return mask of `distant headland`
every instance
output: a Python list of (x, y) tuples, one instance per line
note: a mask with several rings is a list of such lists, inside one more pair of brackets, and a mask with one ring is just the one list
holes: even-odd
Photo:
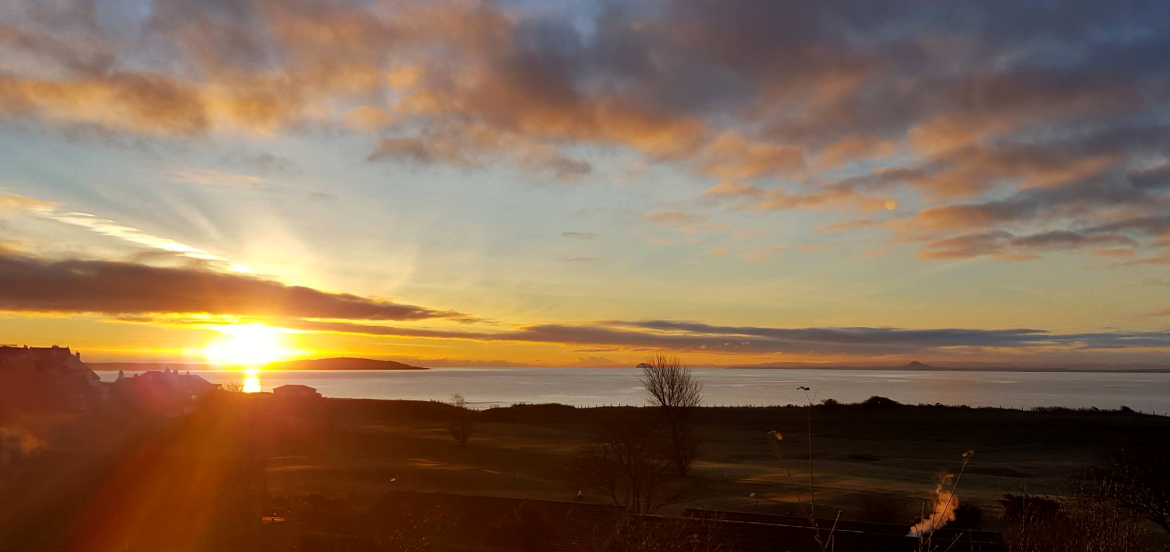
[[(423, 370), (428, 368), (410, 365), (394, 361), (359, 358), (340, 357), (336, 358), (308, 359), (277, 362), (265, 365), (265, 369), (272, 370), (297, 371), (303, 370), (334, 371), (350, 370), (357, 371)], [(96, 363), (86, 363), (94, 371), (115, 371), (119, 370), (132, 371), (161, 370), (168, 367), (177, 370), (213, 370), (226, 368), (225, 366), (206, 364), (162, 363), (157, 362), (147, 363), (124, 362)]]

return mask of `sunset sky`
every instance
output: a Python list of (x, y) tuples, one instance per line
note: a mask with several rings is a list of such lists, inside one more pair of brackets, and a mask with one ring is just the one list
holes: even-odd
[(680, 0), (671, 2), (208, 0), (6, 0), (0, 3), (0, 343), (73, 346), (88, 360), (204, 361), (203, 350), (231, 325), (262, 324), (276, 329), (288, 356), (389, 358), (427, 365), (629, 366), (656, 352), (677, 353), (694, 366), (800, 362), (891, 365), (917, 360), (946, 365), (1061, 366), (1170, 363), (1170, 2), (1021, 2)]

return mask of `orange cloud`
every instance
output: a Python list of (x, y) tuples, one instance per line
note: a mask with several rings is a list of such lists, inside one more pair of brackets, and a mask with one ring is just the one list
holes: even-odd
[(698, 170), (702, 173), (716, 178), (736, 180), (764, 176), (800, 176), (804, 171), (804, 148), (781, 144), (751, 143), (740, 134), (735, 132), (726, 132), (716, 137), (704, 150), (700, 155), (701, 159), (698, 163)]
[(776, 188), (765, 189), (743, 183), (733, 182), (722, 182), (710, 188), (705, 192), (704, 197), (717, 202), (727, 203), (736, 208), (748, 208), (763, 212), (792, 209), (827, 209), (840, 208), (876, 211), (884, 209), (887, 200), (864, 196), (847, 187), (838, 186), (801, 194), (792, 194), (782, 189)]
[(816, 229), (818, 232), (831, 233), (838, 233), (861, 229), (870, 228), (877, 226), (877, 222), (865, 219), (848, 221), (827, 225), (817, 226)]
[(63, 123), (92, 125), (113, 130), (141, 132), (160, 135), (193, 135), (205, 132), (210, 124), (205, 106), (197, 88), (167, 75), (143, 73), (118, 73), (106, 76), (81, 78), (72, 80), (22, 79), (9, 76), (0, 77), (0, 116), (33, 116)]
[(833, 169), (838, 168), (847, 162), (865, 159), (889, 157), (897, 153), (898, 149), (897, 145), (889, 140), (874, 139), (870, 137), (859, 135), (845, 137), (821, 149), (813, 160), (812, 164), (817, 170)]
[(0, 209), (6, 209), (18, 211), (41, 211), (39, 212), (51, 211), (57, 208), (58, 203), (45, 201), (0, 191)]

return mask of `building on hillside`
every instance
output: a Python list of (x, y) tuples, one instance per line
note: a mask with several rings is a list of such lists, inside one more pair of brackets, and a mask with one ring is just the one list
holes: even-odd
[(199, 399), (220, 387), (199, 376), (172, 370), (168, 367), (163, 371), (151, 371), (127, 377), (121, 370), (117, 379), (110, 384), (114, 397), (148, 412), (173, 416), (191, 412)]
[(315, 388), (303, 385), (295, 384), (290, 384), (277, 387), (273, 389), (273, 393), (274, 397), (282, 399), (308, 399), (321, 398), (322, 396)]
[(50, 347), (8, 346), (0, 346), (0, 371), (26, 370), (47, 375), (61, 383), (83, 382), (95, 387), (101, 379), (81, 361), (81, 352), (71, 352), (70, 347), (61, 347), (54, 345)]
[(0, 346), (0, 400), (12, 405), (40, 409), (86, 409), (92, 407), (104, 398), (104, 389), (100, 384), (100, 378), (82, 362), (80, 352), (72, 352), (69, 347), (54, 347)]

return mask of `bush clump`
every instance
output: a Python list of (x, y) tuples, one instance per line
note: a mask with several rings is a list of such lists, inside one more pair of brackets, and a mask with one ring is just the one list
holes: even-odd
[(902, 404), (890, 398), (879, 396), (872, 396), (861, 403), (862, 407), (878, 409), (881, 408), (892, 408), (902, 406)]
[(1168, 549), (1153, 537), (1145, 523), (1106, 495), (1097, 492), (1084, 494), (1061, 504), (1049, 498), (1006, 495), (999, 502), (1005, 506), (1005, 520), (1012, 518), (1002, 532), (1007, 552), (1164, 552)]
[(973, 529), (978, 527), (982, 524), (983, 514), (982, 510), (979, 506), (972, 504), (960, 504), (954, 511), (955, 518), (948, 526), (953, 528), (962, 529)]
[(1017, 495), (1008, 493), (998, 500), (1003, 509), (1003, 519), (1011, 523), (1022, 523), (1029, 524), (1055, 520), (1061, 516), (1061, 504), (1057, 501), (1048, 497), (1025, 495)]

